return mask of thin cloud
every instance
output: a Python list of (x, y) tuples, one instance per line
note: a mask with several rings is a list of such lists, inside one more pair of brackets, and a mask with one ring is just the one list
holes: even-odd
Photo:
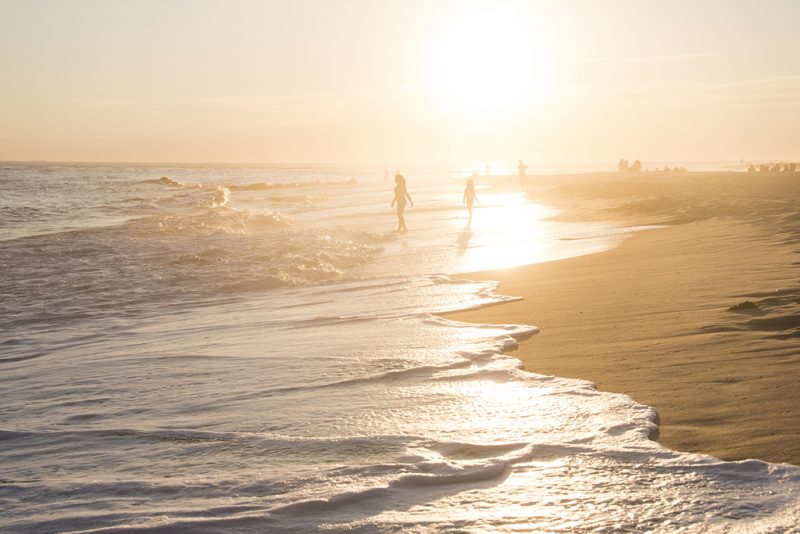
[(796, 74), (792, 74), (790, 75), (785, 75), (743, 79), (719, 84), (719, 87), (728, 88), (748, 86), (754, 87), (769, 86), (787, 87), (790, 86), (796, 86), (800, 85), (800, 75)]
[(686, 79), (666, 79), (641, 83), (595, 84), (572, 87), (569, 93), (574, 100), (593, 101), (599, 105), (612, 99), (630, 102), (643, 102), (651, 106), (656, 102), (660, 105), (677, 105), (682, 108), (693, 107), (766, 108), (800, 109), (800, 75), (787, 75), (761, 78), (748, 78), (712, 83)]
[(610, 63), (614, 62), (625, 63), (647, 63), (670, 62), (690, 61), (714, 59), (720, 57), (716, 54), (710, 53), (697, 53), (693, 54), (681, 54), (657, 56), (621, 56), (592, 58), (588, 58), (573, 60), (572, 63)]
[(290, 95), (235, 95), (199, 97), (188, 100), (200, 104), (210, 104), (215, 105), (220, 104), (241, 105), (308, 104), (333, 103), (341, 101), (361, 101), (384, 97), (400, 97), (411, 94), (418, 90), (417, 86), (410, 84), (406, 84), (386, 88), (328, 92), (306, 92)]

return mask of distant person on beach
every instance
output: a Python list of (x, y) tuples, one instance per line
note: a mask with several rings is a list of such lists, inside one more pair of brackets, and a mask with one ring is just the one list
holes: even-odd
[(466, 185), (464, 193), (462, 202), (466, 204), (468, 210), (469, 216), (470, 222), (472, 218), (472, 214), (473, 206), (474, 202), (479, 202), (478, 198), (475, 191), (473, 179), (468, 179)]
[(413, 208), (413, 201), (407, 191), (405, 179), (399, 172), (395, 177), (396, 186), (394, 192), (394, 197), (391, 204), (392, 207), (396, 206), (398, 222), (398, 232), (406, 232), (407, 230), (404, 218), (404, 212), (407, 200)]
[(521, 191), (524, 191), (525, 187), (526, 172), (527, 166), (520, 159), (518, 163), (518, 168), (520, 180), (520, 185)]

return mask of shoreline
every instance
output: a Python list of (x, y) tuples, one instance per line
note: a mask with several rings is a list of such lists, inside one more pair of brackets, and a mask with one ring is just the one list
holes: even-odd
[[(699, 191), (680, 191), (688, 200), (683, 213), (658, 213), (650, 207), (671, 204), (657, 195), (648, 183), (632, 198), (627, 190), (618, 196), (624, 203), (602, 201), (603, 210), (598, 210), (597, 194), (591, 200), (568, 198), (566, 216), (574, 218), (601, 217), (622, 211), (622, 222), (631, 225), (670, 221), (672, 225), (633, 233), (611, 250), (547, 263), (458, 275), (469, 279), (499, 281), (498, 293), (524, 299), (482, 309), (440, 314), (452, 320), (494, 324), (528, 324), (540, 327), (540, 333), (521, 344), (514, 354), (529, 372), (589, 380), (602, 390), (623, 393), (655, 409), (660, 417), (658, 442), (674, 450), (707, 454), (725, 460), (755, 459), (800, 465), (800, 426), (794, 400), (800, 397), (800, 295), (795, 270), (799, 259), (795, 243), (786, 239), (784, 225), (796, 223), (795, 218), (775, 217), (767, 208), (763, 214), (774, 225), (704, 209), (712, 216), (688, 221), (685, 214), (707, 207), (710, 200)], [(764, 184), (753, 182), (735, 195), (747, 197)], [(643, 202), (649, 204), (643, 214), (630, 209), (618, 210), (627, 203), (640, 208)], [(732, 311), (728, 309), (747, 300), (756, 307)], [(554, 199), (545, 190), (534, 194)], [(726, 181), (733, 178), (718, 172)]]

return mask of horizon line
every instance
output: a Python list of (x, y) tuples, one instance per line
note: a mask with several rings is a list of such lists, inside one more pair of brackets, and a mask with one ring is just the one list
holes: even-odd
[[(8, 160), (0, 159), (0, 165), (11, 164), (78, 164), (101, 165), (190, 165), (194, 166), (211, 165), (258, 166), (271, 165), (275, 166), (364, 165), (387, 166), (420, 165), (439, 166), (460, 165), (464, 166), (477, 165), (501, 165), (500, 161), (444, 162), (439, 163), (420, 161), (392, 162), (392, 164), (380, 163), (373, 161), (247, 161), (191, 161), (169, 160), (58, 160), (41, 159)], [(778, 162), (791, 162), (798, 158), (757, 158), (745, 159), (740, 157), (725, 159), (689, 159), (667, 158), (649, 158), (641, 159), (642, 162), (666, 163), (670, 162), (685, 163), (755, 163)], [(616, 164), (619, 158), (614, 158), (594, 160), (540, 160), (522, 157), (522, 161), (537, 162), (544, 164), (563, 164), (568, 165), (610, 163)], [(507, 164), (515, 166), (516, 160), (509, 159)]]

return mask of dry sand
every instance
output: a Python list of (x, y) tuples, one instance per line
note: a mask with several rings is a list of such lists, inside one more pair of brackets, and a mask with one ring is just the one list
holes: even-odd
[[(800, 288), (798, 284), (800, 173), (762, 174), (722, 173), (669, 176), (646, 174), (637, 176), (597, 175), (536, 178), (531, 197), (566, 209), (561, 218), (617, 219), (631, 225), (670, 224), (664, 228), (636, 233), (612, 251), (565, 260), (504, 270), (465, 274), (467, 278), (500, 280), (500, 293), (525, 297), (522, 301), (447, 316), (451, 319), (487, 323), (522, 323), (540, 326), (540, 334), (523, 343), (515, 354), (530, 372), (591, 380), (602, 390), (624, 393), (656, 409), (660, 417), (660, 442), (675, 450), (706, 453), (727, 460), (750, 458), (800, 464), (800, 342)], [(751, 301), (756, 308), (730, 312), (731, 305)]]

